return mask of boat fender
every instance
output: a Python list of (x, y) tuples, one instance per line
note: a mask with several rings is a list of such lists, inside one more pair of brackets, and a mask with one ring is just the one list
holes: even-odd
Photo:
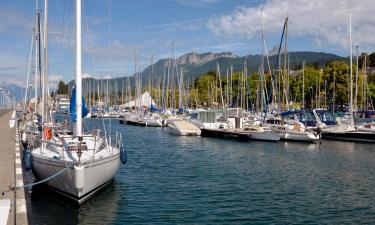
[(80, 165), (81, 166), (74, 165), (74, 179), (75, 187), (78, 189), (82, 189), (84, 186), (84, 166)]
[(25, 169), (28, 171), (32, 169), (32, 158), (31, 151), (28, 149), (24, 149), (23, 154), (23, 158)]
[(52, 132), (51, 128), (47, 127), (44, 127), (44, 135), (47, 140), (50, 140), (52, 137)]
[(120, 149), (120, 159), (123, 165), (124, 165), (126, 164), (128, 159), (127, 155), (127, 151), (125, 150), (124, 146), (121, 146)]
[(25, 132), (23, 132), (22, 135), (22, 144), (24, 149), (26, 149), (28, 147), (27, 136)]

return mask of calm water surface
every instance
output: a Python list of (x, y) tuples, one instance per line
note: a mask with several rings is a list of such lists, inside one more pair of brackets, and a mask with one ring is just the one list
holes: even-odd
[[(112, 120), (111, 129), (123, 133), (128, 154), (128, 163), (120, 168), (112, 185), (79, 208), (43, 188), (34, 188), (31, 197), (32, 211), (35, 224), (68, 224), (207, 224), (288, 224), (292, 223), (321, 224), (344, 224), (375, 223), (375, 145), (323, 141), (317, 144), (293, 143), (240, 142), (209, 138), (171, 136), (164, 128), (146, 128), (118, 124), (117, 120)], [(85, 120), (89, 128), (102, 126), (103, 122), (99, 120)], [(109, 120), (106, 120), (107, 129)]]

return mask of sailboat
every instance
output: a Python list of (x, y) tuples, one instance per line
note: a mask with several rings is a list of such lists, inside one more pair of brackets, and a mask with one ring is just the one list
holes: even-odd
[[(121, 163), (126, 163), (127, 159), (125, 150), (122, 143), (122, 138), (120, 134), (110, 137), (102, 137), (101, 132), (98, 128), (94, 133), (87, 134), (82, 131), (82, 122), (84, 102), (82, 96), (81, 60), (82, 56), (81, 49), (81, 0), (76, 0), (76, 7), (75, 11), (76, 19), (75, 29), (76, 33), (76, 63), (75, 67), (76, 77), (76, 86), (73, 91), (72, 104), (77, 113), (71, 113), (74, 120), (76, 120), (74, 132), (69, 131), (65, 125), (61, 125), (50, 123), (43, 123), (43, 134), (41, 146), (32, 149), (31, 153), (33, 161), (32, 166), (33, 171), (37, 179), (42, 180), (50, 187), (57, 192), (71, 199), (80, 204), (87, 200), (104, 187), (111, 183)], [(48, 6), (48, 1), (46, 0), (45, 10), (47, 14)]]
[(360, 127), (360, 129), (356, 129), (354, 125), (354, 120), (353, 116), (354, 112), (353, 105), (353, 56), (352, 46), (353, 48), (352, 41), (352, 25), (351, 14), (349, 14), (349, 38), (350, 60), (350, 87), (349, 94), (350, 92), (349, 107), (349, 123), (342, 123), (340, 122), (332, 126), (323, 127), (322, 132), (322, 138), (329, 139), (345, 141), (351, 141), (364, 142), (375, 143), (375, 132), (372, 133), (371, 126), (364, 127)]

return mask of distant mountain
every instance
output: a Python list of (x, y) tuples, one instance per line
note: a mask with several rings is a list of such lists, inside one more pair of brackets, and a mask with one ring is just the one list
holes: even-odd
[[(258, 71), (261, 59), (261, 55), (249, 55), (240, 57), (228, 52), (223, 53), (205, 53), (201, 54), (193, 53), (189, 53), (177, 58), (176, 62), (179, 72), (182, 66), (185, 81), (187, 76), (191, 80), (192, 80), (209, 71), (216, 71), (218, 61), (222, 75), (225, 74), (227, 69), (228, 69), (232, 66), (234, 71), (242, 71), (246, 60), (247, 71), (251, 72)], [(333, 54), (320, 52), (291, 52), (288, 54), (289, 58), (289, 66), (292, 68), (296, 66), (301, 66), (304, 60), (307, 64), (313, 64), (319, 66), (324, 66), (327, 62), (335, 60), (344, 59), (344, 58)], [(154, 64), (149, 66), (139, 74), (143, 81), (148, 81), (152, 73), (153, 75), (153, 80), (163, 77), (164, 71), (167, 71), (168, 65), (169, 63), (172, 68), (172, 59), (161, 59)], [(275, 65), (277, 57), (278, 56), (274, 55), (269, 57), (271, 68)]]
[[(185, 80), (189, 79), (191, 82), (203, 74), (210, 71), (216, 71), (218, 61), (221, 73), (222, 74), (226, 74), (226, 70), (232, 66), (234, 71), (242, 71), (244, 67), (245, 61), (248, 72), (254, 72), (259, 70), (261, 55), (257, 55), (237, 56), (230, 52), (214, 53), (204, 53), (200, 54), (192, 52), (176, 58), (176, 64), (179, 72), (182, 67)], [(288, 52), (290, 68), (301, 67), (304, 60), (307, 65), (323, 66), (328, 62), (335, 60), (344, 60), (347, 58), (333, 54), (321, 52), (314, 52), (302, 51), (298, 52)], [(168, 71), (168, 65), (172, 68), (173, 60), (171, 59), (159, 59), (156, 63), (145, 68), (140, 74), (143, 84), (147, 84), (152, 73), (153, 83), (159, 82)], [(116, 87), (118, 91), (123, 88), (123, 84), (127, 84), (127, 80), (128, 78), (133, 85), (136, 76), (134, 75), (130, 77), (125, 77), (115, 78), (108, 80), (108, 84), (111, 90)], [(84, 79), (84, 85), (88, 85), (90, 87), (97, 87), (99, 85), (104, 91), (104, 88), (107, 84), (107, 80), (104, 80), (89, 78)], [(277, 59), (277, 55), (273, 55), (269, 57), (269, 59), (272, 69), (274, 67)], [(69, 87), (72, 87), (74, 81), (69, 82)], [(169, 74), (173, 74), (171, 69)]]
[(208, 52), (208, 53), (199, 54), (197, 53), (192, 52), (192, 53), (185, 54), (180, 57), (177, 58), (176, 61), (177, 64), (180, 65), (194, 64), (201, 65), (210, 61), (215, 60), (219, 58), (237, 58), (237, 56), (230, 52), (216, 53), (218, 54)]
[(5, 89), (9, 91), (11, 98), (18, 102), (24, 99), (25, 88), (23, 87), (21, 87), (15, 84), (6, 84), (5, 87)]

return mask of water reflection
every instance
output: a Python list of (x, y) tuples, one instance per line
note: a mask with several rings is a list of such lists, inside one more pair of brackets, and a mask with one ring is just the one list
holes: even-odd
[(97, 195), (80, 206), (80, 207), (73, 202), (57, 194), (44, 186), (34, 187), (31, 193), (33, 224), (44, 225), (54, 224), (57, 225), (71, 225), (75, 224), (90, 225), (99, 225), (112, 223), (116, 218), (121, 201), (119, 187), (119, 183), (115, 180), (114, 182)]
[[(33, 191), (32, 196), (33, 213), (37, 224), (234, 224), (288, 224), (292, 222), (298, 223), (335, 224), (352, 224), (373, 223), (375, 219), (374, 191), (375, 183), (375, 160), (374, 145), (358, 144), (347, 142), (323, 141), (312, 144), (293, 142), (268, 143), (264, 142), (240, 142), (209, 138), (177, 137), (169, 134), (163, 129), (136, 127), (118, 124), (113, 121), (111, 129), (123, 132), (128, 153), (129, 160), (127, 165), (120, 167), (113, 185), (78, 209), (63, 199), (44, 191)], [(88, 128), (103, 124), (101, 119), (86, 121)]]

